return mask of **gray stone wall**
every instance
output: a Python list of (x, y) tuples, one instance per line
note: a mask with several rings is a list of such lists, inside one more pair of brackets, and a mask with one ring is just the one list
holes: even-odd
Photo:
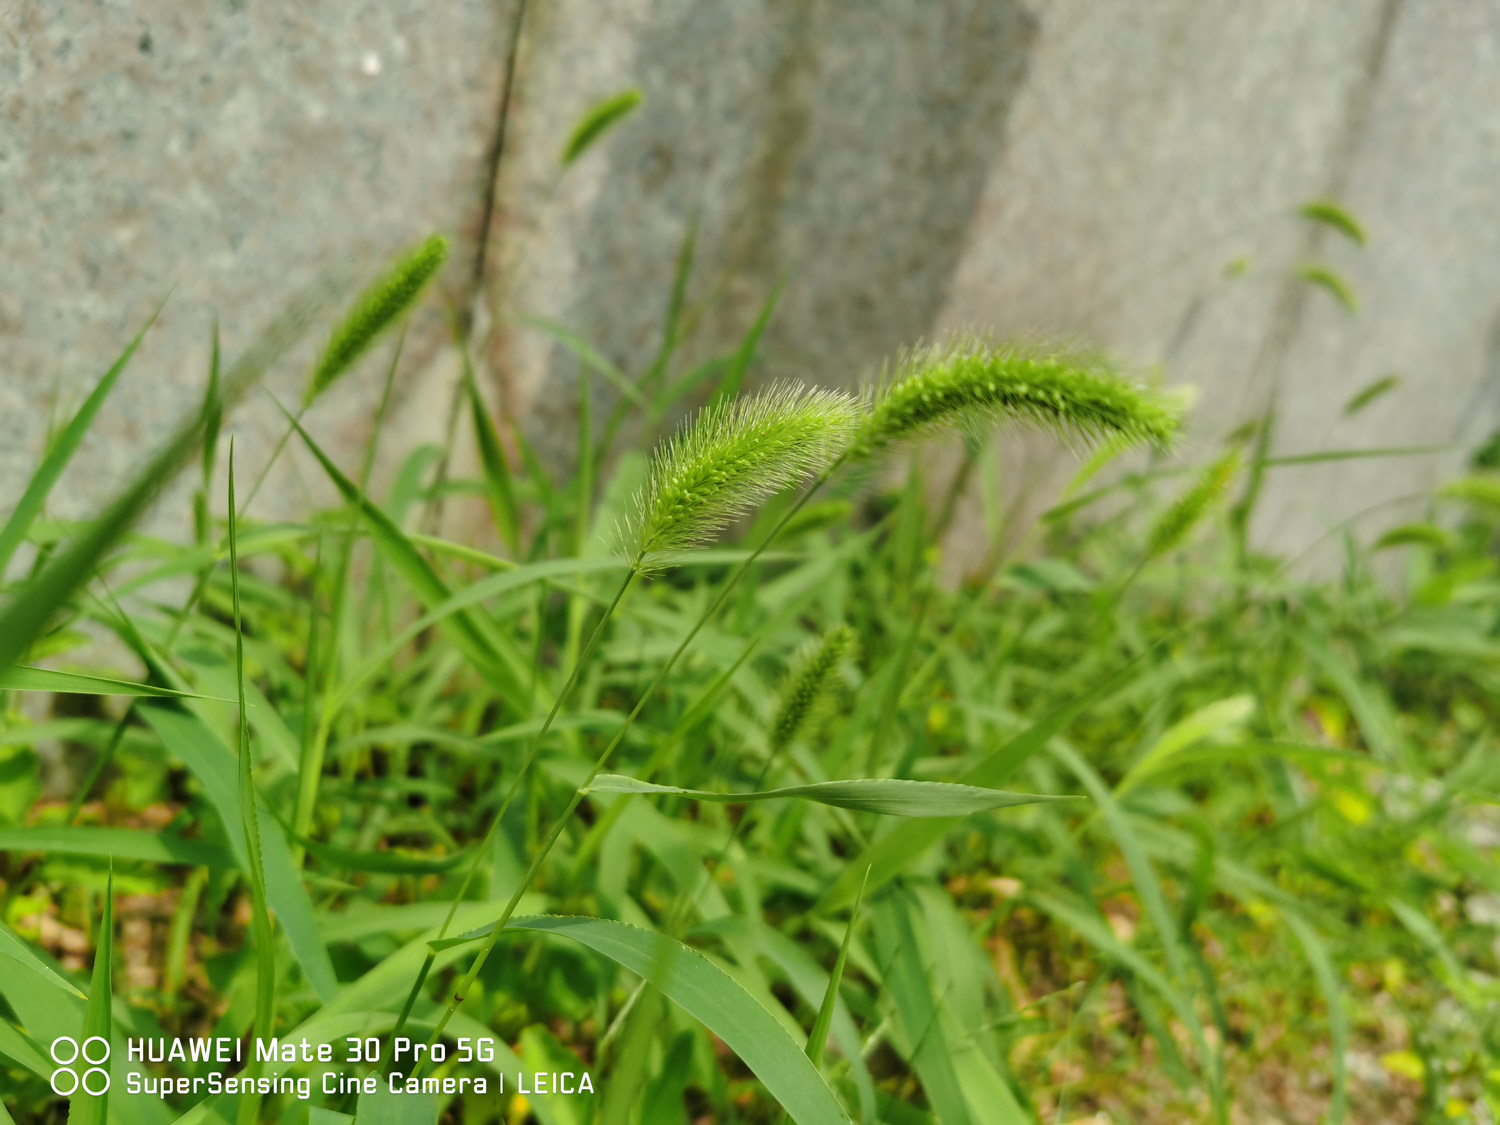
[[(89, 464), (69, 476), (59, 507), (81, 511), (199, 384), (210, 309), (239, 340), (321, 259), (357, 241), (392, 248), (438, 227), (459, 238), (446, 289), (477, 310), (477, 343), (499, 402), (561, 460), (572, 446), (577, 361), (524, 319), (537, 314), (576, 330), (627, 371), (641, 371), (657, 348), (677, 255), (690, 224), (698, 231), (685, 363), (733, 347), (777, 283), (784, 288), (755, 373), (849, 383), (901, 345), (964, 327), (1082, 337), (1197, 388), (1196, 446), (1276, 404), (1276, 452), (1480, 441), (1500, 422), (1500, 5), (1470, 0), (1186, 0), (1109, 4), (1075, 0), (610, 0), (529, 0), (513, 45), (516, 2), (324, 6), (296, 17), (226, 2), (190, 19), (171, 4), (13, 4), (0, 18), (0, 494), (12, 489), (39, 453), (50, 392), (79, 396), (170, 284), (178, 285), (163, 323), (108, 411)], [(1267, 546), (1298, 551), (1353, 516), (1378, 523), (1462, 463), (1454, 452), (1274, 470), (1255, 534)], [(428, 314), (409, 352), (392, 458), (404, 443), (441, 435), (451, 381), (438, 315)], [(1036, 443), (1006, 439), (1004, 484), (1020, 515), (1044, 503), (1070, 462)], [(647, 103), (566, 172), (557, 157), (571, 125), (594, 100), (639, 85)], [(347, 456), (359, 442), (379, 375), (371, 369), (338, 390), (315, 424)], [(1371, 232), (1368, 249), (1297, 217), (1297, 206), (1319, 196), (1344, 200)], [(1357, 317), (1293, 273), (1312, 259), (1338, 268), (1362, 299)], [(1357, 389), (1395, 372), (1399, 387), (1351, 419), (1340, 410)], [(508, 57), (517, 54), (498, 174), (491, 178)], [(274, 416), (260, 403), (235, 421), (264, 445)], [(300, 374), (292, 364), (272, 384), (293, 398)], [(305, 503), (290, 478), (267, 502)]]

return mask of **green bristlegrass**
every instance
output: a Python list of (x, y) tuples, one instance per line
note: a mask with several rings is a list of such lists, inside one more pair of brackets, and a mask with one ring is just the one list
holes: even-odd
[(856, 423), (856, 401), (846, 394), (783, 383), (758, 393), (706, 408), (653, 456), (648, 483), (638, 500), (636, 521), (626, 541), (629, 556), (637, 560), (701, 545), (770, 497), (828, 468), (840, 456)]
[(577, 124), (564, 147), (561, 156), (561, 162), (565, 167), (571, 164), (607, 132), (636, 110), (645, 101), (640, 89), (633, 88), (601, 100), (589, 108)]
[(1181, 407), (1171, 398), (1125, 380), (1116, 366), (1103, 356), (1029, 346), (992, 344), (981, 337), (968, 336), (938, 346), (914, 350), (898, 359), (871, 395), (871, 409), (851, 441), (850, 460), (866, 458), (900, 443), (955, 429), (976, 430), (995, 423), (1031, 425), (1064, 440), (1098, 441), (1107, 438), (1166, 449), (1179, 428)]
[(1337, 202), (1326, 200), (1316, 200), (1306, 204), (1299, 209), (1302, 216), (1337, 231), (1361, 247), (1367, 247), (1369, 240), (1366, 230), (1352, 212)]
[(1359, 308), (1358, 296), (1352, 284), (1341, 273), (1325, 263), (1311, 262), (1299, 266), (1295, 274), (1304, 281), (1329, 293), (1343, 308), (1350, 316), (1357, 315)]
[(1239, 450), (1231, 450), (1210, 464), (1188, 490), (1181, 495), (1160, 515), (1147, 531), (1144, 555), (1149, 561), (1160, 558), (1178, 547), (1192, 531), (1224, 498), (1240, 466)]
[(433, 235), (398, 259), (384, 275), (361, 293), (344, 319), (332, 333), (307, 383), (302, 404), (305, 409), (330, 388), (368, 349), (410, 309), (445, 261), (449, 247), (448, 241), (440, 235)]
[(857, 656), (857, 635), (846, 625), (840, 624), (806, 645), (796, 658), (778, 691), (777, 706), (769, 729), (769, 744), (773, 754), (783, 750), (828, 712), (837, 690), (840, 664)]

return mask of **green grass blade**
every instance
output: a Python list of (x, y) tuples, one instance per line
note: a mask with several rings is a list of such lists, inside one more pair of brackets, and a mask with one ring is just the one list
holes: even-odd
[[(253, 1035), (265, 1042), (274, 1036), (276, 965), (274, 935), (267, 900), (263, 853), (250, 747), (248, 711), (245, 696), (244, 648), (238, 558), (234, 468), (234, 445), (231, 439), (228, 458), (228, 493), (227, 510), (235, 652), (235, 672), (238, 690), (238, 724), (239, 802), (247, 855), (247, 870), (251, 891), (252, 928), (256, 953), (256, 992)], [(242, 1095), (239, 1110), (240, 1125), (250, 1125), (257, 1120), (260, 1100), (257, 1094)], [(252, 1060), (247, 1069), (253, 1075), (259, 1075), (260, 1064)]]
[(779, 282), (772, 290), (762, 307), (751, 329), (736, 352), (714, 392), (709, 404), (713, 405), (732, 398), (739, 394), (762, 337), (778, 303), (784, 286)]
[(98, 412), (148, 331), (155, 323), (160, 313), (159, 308), (100, 380), (48, 451), (0, 533), (0, 577), (4, 573), (14, 553), (24, 541), (33, 522), (41, 512), (50, 491), (83, 441)]
[(807, 1043), (807, 1055), (815, 1066), (820, 1067), (838, 1000), (838, 992), (869, 874), (868, 870), (856, 897), (842, 943), (830, 976), (827, 990)]
[[(161, 487), (199, 446), (205, 435), (205, 419), (201, 414), (178, 430), (124, 490), (68, 546), (52, 556), (42, 571), (13, 593), (0, 612), (0, 673), (14, 666), (81, 585), (88, 581), (106, 554), (142, 514)], [(299, 294), (233, 366), (225, 379), (222, 400), (227, 410), (305, 332), (313, 315), (322, 308), (337, 287), (337, 278), (325, 278), (306, 292)]]
[[(1118, 691), (1142, 673), (1143, 666), (1139, 658), (1126, 664), (1082, 695), (1033, 724), (989, 755), (985, 760), (959, 778), (963, 784), (988, 788), (1004, 783), (1054, 737), (1101, 700)], [(952, 822), (922, 820), (900, 825), (870, 845), (838, 876), (816, 905), (820, 914), (840, 909), (851, 903), (866, 867), (871, 888), (878, 889), (916, 860), (951, 829)]]
[(0, 690), (29, 691), (97, 696), (141, 697), (207, 700), (222, 702), (234, 702), (215, 696), (175, 690), (158, 686), (48, 669), (25, 667), (14, 667), (0, 674)]
[[(31, 951), (24, 942), (2, 923), (0, 923), (0, 957), (5, 957), (37, 974), (49, 984), (74, 997), (82, 999), (83, 995), (73, 984), (54, 970)], [(7, 971), (12, 971), (8, 966)]]
[(1255, 705), (1253, 697), (1241, 695), (1218, 701), (1201, 708), (1173, 725), (1133, 764), (1115, 788), (1114, 795), (1118, 799), (1150, 775), (1167, 766), (1180, 753), (1207, 739), (1214, 738), (1229, 730), (1240, 728), (1253, 714)]
[(561, 162), (564, 167), (569, 166), (608, 131), (616, 126), (643, 103), (644, 97), (640, 89), (632, 88), (603, 99), (590, 107), (576, 125), (562, 151)]
[(233, 869), (236, 865), (233, 854), (215, 845), (198, 840), (127, 828), (60, 826), (31, 827), (0, 829), (0, 852), (37, 852), (135, 860), (148, 863), (201, 866), (216, 870)]
[(1345, 417), (1356, 414), (1375, 401), (1397, 388), (1401, 381), (1400, 375), (1388, 374), (1371, 382), (1351, 397), (1344, 407), (1342, 412)]
[(603, 774), (595, 778), (586, 792), (681, 795), (697, 800), (729, 804), (789, 798), (804, 799), (831, 806), (886, 815), (920, 818), (960, 817), (983, 811), (1029, 804), (1076, 799), (1071, 797), (1023, 794), (959, 784), (882, 778), (841, 780), (744, 793), (721, 793), (662, 785), (613, 774)]
[[(444, 856), (424, 856), (396, 850), (386, 850), (362, 852), (336, 847), (298, 836), (297, 842), (327, 867), (344, 870), (403, 875), (414, 875), (440, 873), (452, 870), (472, 858), (472, 848)], [(0, 832), (0, 841), (5, 837)]]
[(501, 540), (513, 555), (519, 553), (521, 542), (520, 510), (515, 495), (510, 467), (492, 418), (480, 396), (467, 350), (462, 350), (464, 369), (464, 390), (468, 400), (472, 424), (484, 474), (488, 497)]
[(906, 1039), (906, 1062), (916, 1071), (937, 1118), (945, 1125), (967, 1125), (973, 1121), (954, 1066), (954, 1056), (943, 1026), (940, 998), (931, 994), (931, 976), (923, 961), (906, 894), (888, 894), (874, 908), (875, 934), (882, 961), (890, 966), (883, 985), (892, 998), (898, 1021)]
[[(96, 1036), (110, 1042), (112, 1027), (113, 883), (112, 869), (107, 881), (102, 917), (97, 939), (90, 988), (79, 1041), (82, 1045)], [(109, 1091), (95, 1097), (87, 1093), (84, 1085), (91, 1073), (85, 1069), (80, 1075), (80, 1089), (70, 1100), (68, 1118), (69, 1125), (105, 1125), (108, 1119)]]
[(508, 928), (564, 936), (589, 947), (651, 983), (728, 1045), (796, 1122), (806, 1125), (850, 1125), (850, 1119), (791, 1033), (740, 985), (700, 953), (668, 937), (619, 922), (593, 918), (544, 916), (511, 920)]
[[(367, 499), (355, 485), (339, 470), (300, 424), (288, 413), (288, 419), (348, 504), (361, 516), (382, 554), (429, 610), (449, 600), (451, 592), (410, 540), (382, 510)], [(506, 646), (502, 655), (496, 631), (482, 628), (475, 615), (463, 610), (444, 620), (444, 627), (454, 641), (481, 673), (493, 682), (500, 695), (514, 707), (523, 699), (526, 661), (513, 645)]]
[(1327, 1120), (1330, 1125), (1343, 1125), (1347, 1114), (1347, 1057), (1349, 1034), (1348, 1018), (1343, 1003), (1343, 989), (1325, 944), (1308, 922), (1293, 911), (1284, 911), (1282, 917), (1304, 950), (1325, 999), (1330, 1037), (1333, 1089)]
[[(141, 706), (140, 713), (171, 754), (185, 763), (196, 776), (231, 840), (242, 870), (247, 869), (249, 860), (244, 837), (235, 757), (213, 731), (194, 716), (153, 704)], [(338, 983), (327, 950), (322, 943), (312, 907), (285, 837), (273, 816), (261, 819), (262, 864), (267, 873), (266, 890), (269, 903), (309, 983), (325, 1002), (338, 993)]]
[(49, 1079), (55, 1068), (44, 1048), (18, 1029), (8, 1020), (0, 1019), (0, 1057), (8, 1059), (43, 1079)]
[(648, 408), (649, 402), (641, 391), (629, 377), (614, 364), (580, 337), (566, 328), (544, 318), (533, 316), (524, 316), (522, 322), (542, 331), (574, 355), (584, 367), (593, 370), (603, 377), (626, 399), (643, 409)]

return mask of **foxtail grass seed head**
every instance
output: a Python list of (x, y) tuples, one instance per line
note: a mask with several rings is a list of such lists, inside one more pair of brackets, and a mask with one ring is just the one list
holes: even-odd
[(381, 333), (411, 307), (445, 260), (450, 245), (444, 237), (434, 235), (401, 257), (384, 276), (362, 292), (344, 320), (334, 331), (309, 381), (304, 397), (304, 406), (310, 405), (347, 371)]
[(627, 552), (636, 560), (705, 543), (733, 521), (775, 494), (828, 467), (844, 449), (855, 423), (859, 403), (852, 397), (840, 392), (787, 383), (705, 409), (657, 449), (652, 459), (647, 484), (637, 500), (637, 517), (627, 541)]
[(989, 424), (1009, 422), (1035, 426), (1060, 437), (1091, 441), (1114, 437), (1133, 444), (1146, 443), (1162, 449), (1168, 447), (1180, 424), (1181, 405), (1170, 397), (1126, 380), (1108, 359), (1092, 354), (1009, 345), (997, 346), (980, 337), (967, 337), (948, 344), (915, 350), (900, 359), (871, 397), (870, 411), (853, 438), (849, 460), (871, 457), (897, 443), (956, 428), (976, 429)]
[(793, 660), (790, 671), (778, 691), (777, 706), (770, 728), (770, 745), (773, 752), (782, 750), (819, 720), (831, 705), (837, 686), (838, 669), (843, 661), (854, 658), (858, 649), (857, 634), (846, 625), (840, 624), (807, 644)]
[(1182, 494), (1157, 520), (1147, 535), (1146, 559), (1159, 558), (1180, 545), (1199, 522), (1223, 497), (1239, 468), (1239, 454), (1237, 450), (1231, 450), (1211, 464), (1187, 491)]

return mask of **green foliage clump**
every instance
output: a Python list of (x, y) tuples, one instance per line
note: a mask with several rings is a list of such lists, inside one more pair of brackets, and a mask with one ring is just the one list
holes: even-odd
[[(1258, 477), (1296, 459), (1229, 451), (1174, 490), (1181, 467), (1111, 465), (1126, 445), (1166, 446), (1179, 426), (1176, 406), (1095, 356), (970, 341), (911, 354), (868, 400), (788, 385), (736, 398), (763, 321), (729, 364), (675, 373), (676, 311), (661, 353), (620, 402), (650, 425), (699, 387), (714, 402), (652, 459), (626, 561), (584, 550), (626, 514), (642, 457), (608, 478), (608, 440), (555, 480), (519, 432), (500, 434), (470, 373), (463, 390), (489, 481), (459, 480), (429, 447), (410, 456), (385, 496), (349, 477), (303, 432), (341, 501), (302, 522), (263, 524), (232, 491), (225, 518), (201, 506), (193, 547), (127, 531), (161, 481), (203, 444), (205, 491), (223, 413), (290, 335), (284, 328), (210, 384), (203, 411), (97, 521), (43, 520), (46, 494), (109, 391), (112, 374), (45, 460), (0, 537), (38, 560), (0, 595), (0, 955), (0, 1079), (18, 1121), (62, 1120), (45, 1043), (84, 1030), (117, 1039), (136, 1028), (338, 1042), (358, 1025), (361, 1048), (415, 1078), (429, 1063), (391, 1058), (397, 1040), (488, 1037), (502, 1072), (591, 1072), (600, 1100), (527, 1095), (537, 1119), (878, 1121), (1229, 1120), (1235, 1108), (1298, 1087), (1328, 1122), (1493, 1118), (1500, 1107), (1493, 805), (1500, 740), (1500, 500), (1487, 470), (1440, 490), (1417, 523), (1351, 532), (1337, 583), (1299, 577), (1208, 518), (1243, 465)], [(913, 441), (999, 420), (1106, 442), (1043, 522), (1038, 559), (996, 549), (1013, 538), (994, 489), (982, 490), (989, 551), (953, 588), (920, 574), (922, 549), (948, 528), (928, 507), (921, 457), (900, 490), (818, 508), (804, 502), (838, 471)], [(388, 1108), (351, 1095), (301, 1104), (283, 1090), (239, 1101), (239, 1119), (373, 1118)], [(431, 533), (446, 499), (489, 495), (503, 556)], [(498, 1125), (529, 1112), (492, 1091), (401, 1100), (407, 1112)], [(36, 762), (59, 741), (85, 762), (66, 803), (39, 797)], [(705, 543), (760, 506), (744, 550), (661, 555)], [(93, 981), (69, 965), (57, 933), (88, 935)], [(160, 1118), (236, 1110), (170, 1092)], [(76, 698), (47, 716), (13, 701), (43, 691)], [(1374, 576), (1375, 549), (1403, 565), (1395, 591)], [(132, 928), (114, 935), (113, 888), (128, 889)], [(103, 633), (133, 658), (128, 668), (84, 644)], [(438, 1077), (479, 1073), (451, 1055)], [(861, 676), (840, 690), (858, 639)], [(976, 442), (974, 472), (998, 468)]]

